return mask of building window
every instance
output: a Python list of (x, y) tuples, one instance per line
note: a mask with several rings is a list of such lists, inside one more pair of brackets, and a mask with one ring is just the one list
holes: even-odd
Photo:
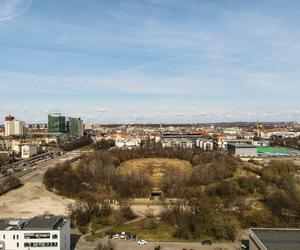
[(18, 238), (16, 239), (19, 239), (19, 235), (15, 236)]
[(15, 240), (15, 235), (13, 235), (13, 239)]
[(57, 239), (58, 237), (58, 235), (57, 234), (53, 234), (52, 237), (52, 239)]
[(50, 239), (50, 233), (25, 233), (24, 236), (25, 239)]
[(19, 249), (19, 243), (17, 241), (17, 246)]

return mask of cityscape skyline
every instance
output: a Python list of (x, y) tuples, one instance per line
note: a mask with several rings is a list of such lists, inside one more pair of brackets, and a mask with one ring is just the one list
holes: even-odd
[(275, 0), (271, 1), (183, 1), (166, 1), (148, 0), (143, 2), (134, 0), (106, 1), (65, 1), (5, 0), (0, 2), (0, 116), (11, 114), (28, 123), (47, 123), (47, 114), (58, 112), (81, 118), (88, 123), (185, 123), (249, 121), (300, 121), (300, 102), (298, 95), (300, 89), (298, 69), (300, 65), (299, 26), (299, 2)]

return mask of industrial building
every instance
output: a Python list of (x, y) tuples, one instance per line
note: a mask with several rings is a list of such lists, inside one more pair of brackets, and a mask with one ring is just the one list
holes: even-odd
[(250, 250), (300, 250), (300, 229), (270, 229), (258, 228), (254, 228), (249, 230), (249, 244)]
[(227, 145), (227, 149), (229, 153), (230, 154), (237, 157), (256, 157), (257, 155), (257, 148), (255, 145), (244, 143), (228, 143)]
[(44, 249), (59, 250), (70, 250), (70, 225), (69, 221), (64, 218), (60, 216), (41, 216), (28, 219), (20, 219), (4, 220), (0, 220), (0, 250), (8, 250), (17, 249), (24, 250), (33, 249), (40, 250)]
[(51, 133), (66, 133), (66, 120), (65, 116), (63, 116), (59, 113), (48, 114), (48, 132)]

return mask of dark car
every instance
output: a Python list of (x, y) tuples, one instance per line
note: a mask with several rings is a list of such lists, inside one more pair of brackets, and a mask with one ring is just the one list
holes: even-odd
[(130, 240), (132, 238), (131, 234), (126, 234), (126, 240)]
[(131, 238), (134, 242), (135, 241), (137, 240), (137, 237), (134, 233)]
[(154, 250), (161, 250), (161, 246), (159, 245), (155, 247)]
[(212, 241), (210, 240), (205, 240), (200, 243), (203, 245), (212, 245)]
[(249, 250), (249, 240), (241, 240), (241, 246), (243, 250)]
[(109, 233), (108, 235), (108, 239), (113, 239), (114, 234), (113, 233)]

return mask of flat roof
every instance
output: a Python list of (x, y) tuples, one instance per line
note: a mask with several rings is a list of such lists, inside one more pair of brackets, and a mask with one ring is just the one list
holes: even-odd
[(10, 225), (8, 221), (0, 221), (0, 230), (6, 230)]
[(43, 216), (41, 217), (35, 217), (30, 220), (29, 221), (24, 228), (24, 230), (32, 230), (36, 229), (53, 230), (60, 226), (63, 222), (63, 217), (59, 216)]
[(299, 250), (300, 248), (300, 229), (267, 229), (253, 228), (255, 229), (251, 229), (251, 230), (258, 238), (265, 247), (269, 250)]
[(257, 148), (257, 146), (251, 144), (241, 143), (230, 143), (226, 144), (234, 147), (237, 148)]
[(10, 220), (8, 219), (0, 220), (0, 231), (4, 231), (19, 230), (17, 231), (24, 230), (55, 230), (62, 226), (65, 222), (64, 218), (61, 216), (39, 216), (30, 219), (26, 219), (26, 220), (22, 219), (18, 220), (18, 219), (14, 220), (14, 219)]

